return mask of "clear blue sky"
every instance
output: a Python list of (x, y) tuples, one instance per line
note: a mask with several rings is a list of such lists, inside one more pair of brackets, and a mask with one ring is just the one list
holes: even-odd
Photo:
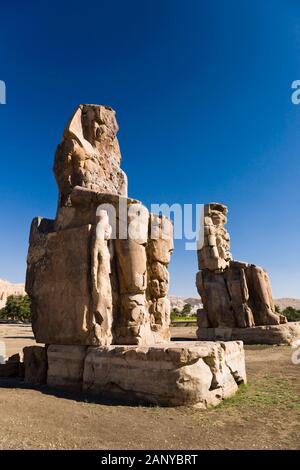
[[(264, 266), (270, 273), (275, 297), (300, 297), (300, 253), (299, 246), (300, 220), (300, 107), (291, 103), (291, 82), (300, 78), (300, 4), (298, 0), (221, 0), (212, 2), (199, 0), (175, 0), (45, 1), (18, 1), (1, 3), (0, 54), (0, 80), (5, 80), (7, 87), (7, 105), (0, 105), (0, 133), (1, 176), (0, 277), (15, 281), (24, 281), (28, 235), (31, 220), (35, 215), (55, 216), (57, 192), (52, 170), (55, 149), (70, 114), (79, 103), (109, 104), (116, 110), (120, 128), (119, 137), (123, 158), (123, 168), (129, 176), (129, 194), (147, 204), (164, 202), (197, 203), (213, 201), (223, 202), (230, 207), (228, 228), (231, 234), (234, 257)], [(171, 294), (195, 295), (196, 254), (184, 251), (183, 241), (176, 244), (171, 266)]]

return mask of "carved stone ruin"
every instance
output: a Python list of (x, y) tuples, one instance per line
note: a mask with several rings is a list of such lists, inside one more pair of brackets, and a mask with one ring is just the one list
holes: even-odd
[[(117, 136), (118, 127), (114, 111), (106, 106), (80, 105), (72, 117), (64, 132), (62, 142), (58, 147), (55, 156), (54, 171), (59, 191), (57, 214), (54, 220), (39, 218), (33, 220), (30, 234), (26, 288), (32, 302), (32, 324), (36, 341), (47, 345), (47, 385), (79, 389), (93, 393), (107, 393), (112, 396), (133, 397), (159, 404), (200, 403), (204, 406), (235, 393), (239, 383), (246, 381), (243, 348), (240, 343), (222, 345), (193, 343), (188, 346), (170, 342), (170, 304), (167, 297), (169, 282), (168, 266), (173, 248), (173, 225), (167, 217), (152, 214), (138, 201), (127, 196), (127, 177), (120, 167), (121, 156)], [(31, 351), (32, 357), (41, 357), (39, 352)]]
[[(59, 198), (56, 220), (38, 218), (33, 220), (30, 237), (26, 289), (32, 300), (32, 321), (34, 333), (38, 342), (49, 344), (79, 344), (103, 346), (113, 344), (150, 344), (169, 338), (170, 305), (167, 298), (168, 286), (168, 265), (173, 247), (172, 225), (169, 219), (156, 216), (156, 223), (167, 226), (168, 237), (164, 239), (161, 231), (157, 229), (157, 239), (148, 243), (148, 235), (153, 217), (139, 201), (127, 197), (127, 177), (119, 166), (121, 158), (118, 141), (116, 136), (118, 129), (114, 111), (108, 107), (83, 105), (78, 108), (64, 132), (62, 143), (58, 146), (55, 157), (54, 170), (59, 190)], [(126, 236), (129, 225), (133, 227), (127, 238), (120, 238), (118, 231), (123, 230)], [(114, 228), (110, 224), (109, 215), (114, 209), (115, 213)], [(138, 220), (138, 233), (134, 233), (134, 217)], [(112, 238), (112, 228), (117, 232)]]
[[(204, 206), (204, 244), (198, 251), (198, 257), (199, 271), (196, 278), (196, 285), (203, 303), (203, 309), (198, 310), (198, 339), (241, 339), (249, 343), (264, 342), (272, 344), (278, 342), (292, 342), (300, 332), (299, 326), (291, 324), (284, 326), (287, 321), (285, 316), (276, 313), (272, 295), (271, 285), (267, 272), (262, 268), (255, 265), (242, 262), (234, 261), (230, 252), (230, 237), (225, 227), (227, 220), (227, 207), (222, 204), (212, 203)], [(281, 340), (277, 335), (282, 331)]]

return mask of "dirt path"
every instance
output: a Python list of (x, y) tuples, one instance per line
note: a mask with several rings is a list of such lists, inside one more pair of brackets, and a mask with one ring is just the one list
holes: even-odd
[[(0, 392), (0, 449), (246, 449), (299, 449), (300, 427), (300, 365), (293, 365), (291, 361), (291, 349), (287, 347), (246, 347), (246, 356), (249, 385), (245, 387), (233, 398), (214, 409), (207, 411), (201, 411), (185, 407), (178, 408), (134, 407), (104, 404), (83, 401), (81, 397), (60, 397), (48, 394), (46, 388), (38, 390), (16, 388), (13, 384), (7, 385), (2, 381)], [(16, 337), (16, 349), (22, 342), (20, 334), (27, 337), (23, 341), (29, 341), (30, 331), (21, 329), (8, 328), (11, 339), (10, 351), (15, 352), (12, 337)], [(0, 331), (3, 335), (3, 326), (0, 324)]]

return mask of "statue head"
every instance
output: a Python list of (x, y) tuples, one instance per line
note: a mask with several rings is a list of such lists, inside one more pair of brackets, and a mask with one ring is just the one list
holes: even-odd
[(205, 204), (204, 211), (204, 246), (198, 251), (199, 265), (199, 269), (208, 269), (213, 271), (226, 269), (227, 268), (232, 257), (230, 251), (230, 238), (229, 234), (225, 228), (225, 224), (227, 223), (227, 216), (228, 210), (225, 205), (218, 203)]
[(228, 210), (226, 206), (222, 204), (218, 203), (212, 203), (205, 205), (205, 215), (206, 215), (212, 219), (212, 223), (216, 226), (224, 226), (227, 222), (227, 216)]
[(70, 204), (70, 194), (75, 186), (86, 188), (96, 192), (116, 194), (127, 197), (127, 176), (120, 167), (121, 155), (117, 137), (118, 127), (114, 110), (107, 106), (100, 105), (80, 104), (74, 113), (64, 131), (63, 139), (56, 152), (54, 166), (54, 171), (60, 192), (59, 199), (59, 208)]
[(101, 150), (101, 145), (103, 142), (108, 140), (113, 142), (119, 130), (115, 115), (115, 111), (111, 107), (100, 105), (81, 104), (76, 110), (65, 129), (64, 134), (64, 139), (75, 139), (81, 147), (90, 152), (96, 149)]
[(83, 134), (84, 138), (95, 148), (103, 139), (109, 139), (113, 140), (116, 136), (118, 131), (118, 125), (115, 116), (115, 111), (111, 108), (107, 106), (93, 105), (81, 105), (81, 122)]

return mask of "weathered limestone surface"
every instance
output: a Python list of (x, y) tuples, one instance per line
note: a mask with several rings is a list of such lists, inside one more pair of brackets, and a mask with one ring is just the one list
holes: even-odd
[(81, 391), (84, 367), (84, 363), (86, 355), (86, 347), (82, 346), (74, 346), (52, 345), (48, 347), (47, 354), (48, 364), (47, 381), (47, 385), (51, 387), (67, 389), (75, 391)]
[(227, 207), (221, 204), (212, 203), (205, 206), (204, 221), (204, 246), (198, 251), (199, 271), (196, 278), (196, 285), (203, 302), (203, 309), (198, 310), (198, 321), (199, 331), (205, 328), (244, 328), (262, 325), (278, 325), (286, 322), (286, 317), (276, 314), (274, 305), (269, 277), (265, 270), (255, 265), (232, 260), (230, 252), (230, 237), (224, 226), (227, 221)]
[(62, 143), (58, 146), (55, 158), (54, 170), (59, 190), (58, 208), (55, 220), (39, 218), (34, 219), (31, 228), (26, 281), (26, 290), (32, 299), (32, 321), (34, 334), (38, 342), (48, 344), (105, 346), (111, 344), (151, 344), (169, 339), (170, 306), (167, 297), (169, 277), (167, 268), (173, 248), (173, 228), (168, 218), (155, 216), (157, 239), (151, 240), (151, 225), (154, 218), (138, 200), (127, 198), (127, 179), (120, 167), (121, 154), (116, 136), (118, 129), (114, 111), (110, 107), (91, 105), (80, 105), (64, 131)]
[(31, 231), (26, 288), (32, 299), (32, 324), (35, 337), (38, 343), (52, 344), (54, 339), (64, 344), (83, 344), (87, 342), (91, 344), (97, 344), (97, 331), (94, 327), (96, 322), (91, 314), (89, 307), (91, 300), (90, 291), (90, 249), (92, 242), (92, 225), (86, 225), (79, 228), (47, 233), (38, 232), (38, 242), (32, 240), (39, 228), (39, 219), (34, 219)]
[(169, 287), (169, 277), (168, 266), (174, 246), (173, 241), (173, 227), (171, 221), (167, 218), (163, 216), (161, 217), (151, 214), (149, 226), (153, 233), (149, 233), (149, 240), (147, 246), (147, 271), (148, 277), (147, 296), (151, 318), (151, 324), (155, 337), (159, 340), (163, 339), (170, 340), (170, 331), (169, 327), (170, 321), (170, 310), (171, 312), (170, 302), (167, 296)]
[[(246, 376), (243, 346), (241, 342), (215, 343), (211, 342), (193, 342), (189, 343), (167, 343), (163, 346), (157, 345), (152, 347), (120, 346), (77, 348), (70, 346), (51, 346), (48, 350), (48, 384), (62, 388), (74, 388), (74, 376), (82, 379), (82, 390), (86, 393), (136, 403), (148, 403), (165, 406), (194, 405), (205, 408), (211, 405), (216, 405), (236, 392), (239, 384), (246, 382)], [(75, 388), (80, 389), (79, 381), (75, 381)]]
[(228, 211), (227, 207), (222, 204), (216, 203), (213, 203), (204, 205), (204, 245), (198, 252), (198, 260), (200, 269), (208, 269), (212, 271), (219, 270), (223, 270), (230, 265), (228, 264), (232, 258), (230, 251), (230, 237), (228, 232), (225, 227), (227, 220), (227, 215)]
[(47, 380), (47, 348), (40, 346), (29, 346), (24, 348), (23, 349), (24, 375), (24, 382), (31, 384), (46, 384)]
[[(111, 274), (110, 253), (108, 244), (111, 234), (111, 227), (109, 223), (108, 215), (106, 211), (102, 210), (98, 212), (98, 221), (96, 228), (93, 232), (91, 269), (92, 275), (92, 288), (93, 310), (93, 327), (94, 335), (102, 346), (111, 344), (112, 338), (113, 308), (113, 296), (110, 276)], [(92, 337), (91, 341), (95, 340)]]
[(146, 343), (151, 344), (153, 340), (150, 324), (150, 318), (146, 298), (147, 276), (147, 261), (146, 246), (148, 239), (149, 211), (139, 203), (134, 206), (130, 206), (139, 214), (138, 220), (138, 224), (134, 225), (134, 214), (129, 212), (128, 224), (132, 224), (131, 229), (128, 233), (127, 239), (116, 238), (115, 243), (117, 274), (119, 281), (120, 305), (120, 314), (116, 317), (115, 330), (116, 343), (121, 344), (135, 344)]
[(90, 105), (80, 105), (72, 117), (64, 132), (62, 141), (58, 148), (55, 156), (54, 171), (60, 192), (59, 201), (59, 206), (64, 206), (70, 204), (70, 195), (74, 186), (79, 186), (100, 192), (117, 194), (127, 196), (127, 177), (120, 167), (121, 155), (117, 138), (118, 126), (115, 116), (115, 111), (106, 106)]
[(241, 340), (245, 344), (264, 344), (277, 345), (284, 344), (293, 345), (296, 341), (300, 339), (300, 322), (288, 322), (288, 323), (277, 325), (272, 325), (256, 326), (249, 328), (229, 328), (225, 327), (213, 328), (207, 328), (199, 327), (197, 331), (197, 336), (199, 340), (208, 341), (226, 341)]

